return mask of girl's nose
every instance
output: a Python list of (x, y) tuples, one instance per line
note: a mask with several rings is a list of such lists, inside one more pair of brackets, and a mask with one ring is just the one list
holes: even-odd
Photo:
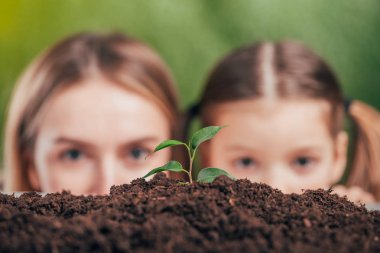
[(273, 165), (264, 170), (267, 172), (265, 176), (263, 181), (267, 184), (274, 188), (281, 190), (284, 193), (290, 193), (288, 192), (287, 181), (287, 176), (285, 172), (285, 169), (278, 165)]
[(116, 172), (118, 165), (117, 159), (116, 159), (112, 157), (105, 157), (100, 163), (98, 173), (98, 180), (96, 183), (95, 181), (97, 194), (108, 194), (110, 190), (111, 186), (115, 185), (116, 181)]

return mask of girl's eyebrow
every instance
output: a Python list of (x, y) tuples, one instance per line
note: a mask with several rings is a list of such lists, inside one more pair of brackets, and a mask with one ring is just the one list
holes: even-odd
[[(255, 151), (259, 152), (260, 150), (259, 148), (242, 145), (230, 145), (232, 146), (227, 146), (226, 149), (228, 151)], [(315, 145), (316, 146), (303, 146), (291, 148), (292, 152), (296, 153), (297, 152), (317, 151), (319, 151), (323, 150), (323, 148), (319, 146)]]
[(299, 147), (295, 147), (290, 150), (287, 154), (287, 156), (291, 157), (299, 155), (303, 153), (307, 155), (319, 154), (324, 150), (322, 147), (318, 146), (301, 146)]
[(296, 147), (292, 150), (295, 152), (301, 152), (316, 151), (322, 151), (323, 149), (322, 147), (318, 146), (303, 146), (299, 147)]
[(258, 151), (258, 149), (254, 147), (247, 146), (241, 145), (231, 145), (226, 147), (226, 150), (231, 151), (241, 151), (241, 150), (245, 151), (249, 150), (247, 151)]

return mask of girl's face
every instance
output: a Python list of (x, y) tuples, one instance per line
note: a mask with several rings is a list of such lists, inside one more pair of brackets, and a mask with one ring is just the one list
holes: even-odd
[(263, 99), (257, 99), (223, 104), (215, 107), (212, 120), (214, 125), (228, 125), (207, 145), (202, 157), (205, 166), (218, 167), (226, 170), (237, 178), (247, 178), (253, 181), (266, 183), (287, 193), (299, 193), (304, 189), (327, 188), (341, 177), (346, 161), (347, 137), (346, 132), (342, 132), (333, 140), (329, 130), (328, 118), (330, 114), (328, 103), (324, 101), (308, 100), (286, 100), (270, 101)]
[(29, 175), (33, 186), (47, 192), (69, 190), (74, 194), (107, 194), (111, 186), (130, 182), (132, 180), (143, 176), (152, 169), (162, 165), (170, 159), (170, 152), (166, 150), (161, 151), (145, 159), (159, 142), (170, 137), (170, 127), (167, 118), (159, 108), (151, 101), (118, 85), (113, 84), (103, 78), (85, 80), (62, 91), (52, 98), (39, 125), (32, 165), (29, 169)]

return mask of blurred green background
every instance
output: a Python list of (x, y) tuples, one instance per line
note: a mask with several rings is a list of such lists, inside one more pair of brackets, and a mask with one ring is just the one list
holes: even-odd
[(302, 41), (326, 58), (335, 70), (342, 83), (347, 96), (363, 100), (380, 109), (380, 0), (317, 0), (233, 0), (155, 0), (137, 0), (133, 1), (113, 0), (0, 0), (0, 130), (3, 134), (6, 109), (14, 83), (22, 71), (35, 56), (58, 40), (70, 34), (84, 30), (99, 31), (123, 31), (146, 42), (160, 53), (171, 68), (179, 86), (183, 108), (197, 99), (206, 76), (210, 69), (218, 59), (233, 48), (260, 40), (276, 40), (290, 38)]

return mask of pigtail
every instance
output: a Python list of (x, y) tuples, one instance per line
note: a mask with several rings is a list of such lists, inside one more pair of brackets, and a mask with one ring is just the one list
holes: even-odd
[(380, 200), (380, 113), (370, 106), (358, 100), (354, 100), (349, 103), (346, 103), (346, 108), (348, 116), (349, 116), (354, 124), (354, 138), (353, 157), (349, 177), (347, 182), (350, 186), (355, 185), (359, 186), (370, 193), (374, 195), (377, 200)]

